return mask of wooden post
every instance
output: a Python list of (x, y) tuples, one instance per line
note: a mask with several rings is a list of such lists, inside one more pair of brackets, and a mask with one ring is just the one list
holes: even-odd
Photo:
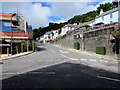
[(23, 52), (23, 42), (21, 42), (21, 52)]
[(29, 50), (29, 44), (27, 39), (27, 46), (26, 44), (27, 48), (27, 53)]
[(9, 57), (9, 48), (7, 48), (7, 53)]
[(35, 51), (35, 47), (34, 44), (35, 44), (33, 39), (32, 41), (32, 51)]
[(16, 46), (16, 54), (18, 54), (18, 46)]

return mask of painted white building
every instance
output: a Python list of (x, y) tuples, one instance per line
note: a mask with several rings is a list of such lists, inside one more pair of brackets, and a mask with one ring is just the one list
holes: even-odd
[(44, 38), (43, 42), (45, 43), (50, 41), (53, 40), (53, 35), (51, 31), (50, 32), (46, 32), (44, 35)]
[(47, 32), (39, 39), (44, 41), (42, 42), (45, 43), (51, 41), (55, 39), (59, 36), (59, 30), (53, 30), (48, 32)]
[(101, 11), (99, 16), (96, 17), (95, 22), (96, 24), (99, 23), (103, 22), (105, 24), (113, 23), (114, 22), (118, 22), (118, 8), (115, 8), (106, 12), (103, 12)]
[(57, 38), (59, 35), (59, 30), (53, 30), (51, 31), (53, 35), (53, 40)]
[(69, 24), (65, 25), (65, 26), (61, 28), (61, 35), (60, 33), (61, 36), (65, 35), (68, 31), (71, 31), (75, 29), (77, 25)]
[(39, 41), (44, 41), (44, 36), (45, 35), (41, 36), (38, 40)]
[(79, 23), (79, 27), (84, 25), (88, 25), (93, 26), (95, 24), (95, 20), (93, 20), (83, 23)]

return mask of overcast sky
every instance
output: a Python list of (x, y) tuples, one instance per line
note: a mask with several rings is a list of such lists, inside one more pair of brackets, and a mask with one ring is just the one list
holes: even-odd
[[(73, 2), (38, 2), (33, 1), (27, 2), (2, 2), (2, 11), (0, 12), (5, 13), (13, 13), (17, 12), (18, 13), (22, 15), (20, 16), (23, 16), (28, 23), (32, 25), (33, 28), (44, 27), (48, 25), (50, 21), (51, 22), (55, 22), (57, 23), (64, 22), (76, 15), (84, 14), (85, 13), (89, 11), (96, 10), (99, 5), (99, 4), (108, 2), (112, 2), (114, 0), (85, 0), (78, 2), (74, 2), (76, 0), (71, 1)], [(84, 1), (86, 2), (83, 2)]]

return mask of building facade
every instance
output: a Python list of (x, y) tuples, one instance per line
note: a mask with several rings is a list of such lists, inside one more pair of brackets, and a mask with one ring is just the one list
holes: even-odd
[(69, 24), (65, 25), (65, 26), (61, 28), (61, 35), (60, 33), (61, 36), (65, 35), (68, 31), (71, 31), (75, 29), (76, 25), (70, 24)]
[(101, 11), (99, 16), (96, 17), (95, 22), (96, 23), (101, 23), (101, 22), (105, 24), (107, 24), (111, 23), (118, 22), (118, 15), (119, 17), (118, 12), (118, 8), (115, 8), (106, 12), (103, 12)]
[(28, 27), (27, 22), (21, 17), (17, 14), (5, 13), (1, 13), (0, 16), (0, 43), (1, 41), (0, 46), (1, 51), (0, 53), (0, 57), (9, 56), (9, 55), (18, 54), (18, 53), (32, 51), (33, 49), (33, 44), (32, 35), (33, 37), (32, 31), (32, 27)]

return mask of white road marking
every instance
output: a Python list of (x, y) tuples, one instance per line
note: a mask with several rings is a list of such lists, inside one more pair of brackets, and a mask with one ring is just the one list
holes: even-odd
[(61, 50), (58, 50), (62, 53), (69, 53), (69, 52)]
[(51, 51), (55, 53), (57, 53), (53, 50), (49, 50)]
[(102, 62), (107, 62), (109, 61), (101, 60), (99, 61)]
[[(98, 61), (103, 62), (108, 62), (110, 61), (100, 60)], [(117, 62), (110, 62), (113, 63), (119, 63)]]
[(62, 54), (60, 55), (71, 60), (80, 60), (76, 58), (71, 58), (66, 56)]
[(69, 58), (72, 60), (80, 60), (77, 58)]
[(111, 62), (114, 63), (119, 63), (117, 62)]
[(100, 76), (96, 76), (99, 78), (101, 78), (109, 80), (116, 81), (120, 82), (120, 80), (119, 79), (115, 79), (106, 77)]
[(103, 62), (107, 62), (109, 61), (105, 61)]
[(86, 61), (88, 59), (81, 59), (82, 61)]
[(67, 58), (70, 58), (62, 54), (60, 55)]
[(92, 61), (96, 61), (98, 60), (92, 59), (89, 60)]

